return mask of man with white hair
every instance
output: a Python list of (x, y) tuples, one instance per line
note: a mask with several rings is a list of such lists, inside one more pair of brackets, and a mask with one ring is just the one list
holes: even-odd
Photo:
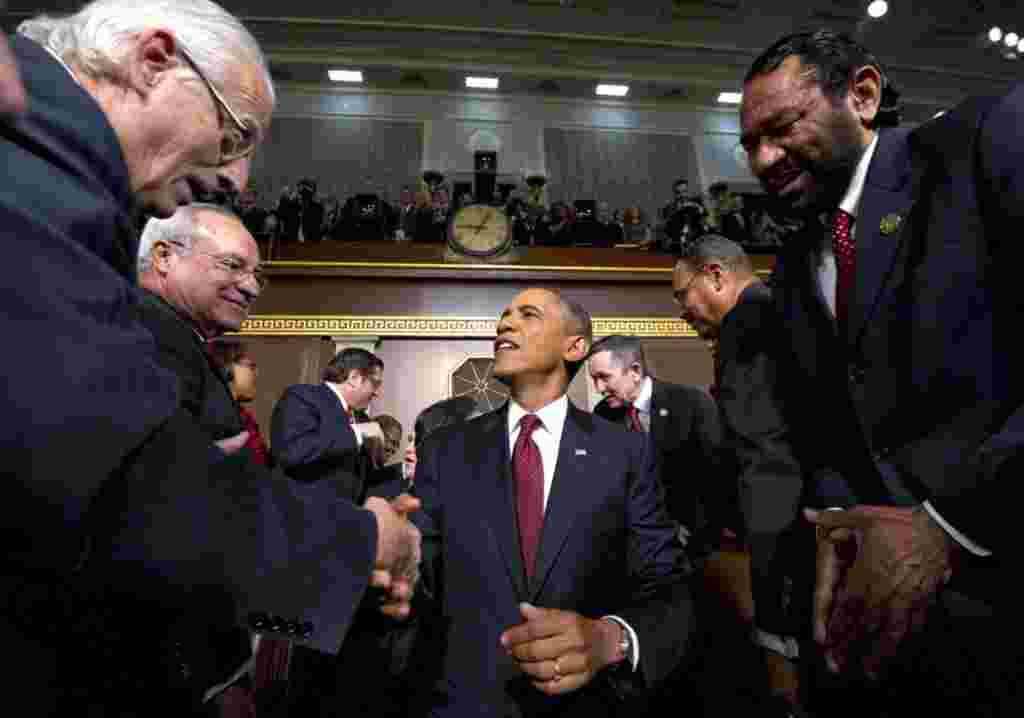
[(408, 600), (419, 536), (399, 512), (387, 504), (364, 510), (331, 494), (329, 487), (306, 487), (300, 497), (291, 483), (259, 480), (234, 456), (245, 435), (215, 446), (181, 405), (177, 379), (158, 365), (153, 338), (134, 318), (137, 211), (166, 217), (201, 193), (244, 188), (252, 154), (267, 130), (275, 96), (264, 59), (255, 40), (236, 19), (208, 0), (97, 0), (70, 17), (29, 19), (10, 44), (28, 100), (21, 114), (0, 123), (0, 163), (8, 172), (0, 192), (0, 233), (6, 260), (0, 267), (0, 298), (5, 308), (2, 329), (30, 350), (4, 352), (0, 365), (3, 464), (0, 528), (6, 546), (0, 574), (0, 638), (9, 661), (8, 682), (33, 698), (22, 714), (52, 715), (73, 706), (111, 715), (150, 713), (146, 701), (159, 700), (165, 709), (183, 695), (166, 688), (188, 672), (167, 659), (177, 642), (160, 645), (167, 623), (199, 587), (213, 587), (248, 610), (278, 617), (301, 617), (299, 629), (317, 649), (335, 653), (371, 579), (391, 586), (394, 599)]

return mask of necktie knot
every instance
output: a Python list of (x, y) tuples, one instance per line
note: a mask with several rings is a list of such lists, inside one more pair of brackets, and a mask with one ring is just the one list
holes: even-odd
[(519, 420), (519, 427), (524, 439), (529, 438), (536, 429), (541, 427), (543, 424), (540, 418), (534, 414), (526, 414)]
[(643, 429), (638, 408), (634, 404), (630, 404), (628, 408), (628, 413), (630, 428), (630, 430), (639, 432), (644, 430)]

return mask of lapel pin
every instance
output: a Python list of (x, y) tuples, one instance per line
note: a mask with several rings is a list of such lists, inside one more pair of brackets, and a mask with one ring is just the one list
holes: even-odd
[(879, 228), (882, 234), (887, 236), (896, 232), (902, 224), (903, 218), (899, 213), (892, 213), (884, 216), (881, 221)]
[(659, 416), (664, 417), (668, 416), (669, 412), (667, 409), (663, 408), (659, 410)]
[(588, 452), (584, 449), (577, 449), (579, 448), (575, 449), (575, 455), (578, 456), (586, 456)]

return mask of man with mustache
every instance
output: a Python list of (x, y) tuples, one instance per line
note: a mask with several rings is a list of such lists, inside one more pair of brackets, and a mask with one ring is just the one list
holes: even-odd
[[(973, 99), (913, 130), (898, 128), (898, 96), (877, 59), (850, 37), (823, 30), (786, 36), (757, 57), (746, 76), (741, 111), (742, 141), (753, 171), (768, 192), (817, 221), (780, 251), (772, 285), (783, 328), (782, 395), (805, 485), (776, 481), (774, 501), (755, 503), (750, 521), (762, 526), (792, 524), (802, 503), (818, 532), (813, 638), (829, 671), (811, 680), (811, 707), (835, 715), (904, 715), (932, 705), (956, 715), (1006, 715), (1020, 666), (1019, 644), (1000, 638), (1019, 609), (995, 613), (1015, 592), (998, 586), (1018, 541), (1011, 488), (1017, 483), (1024, 439), (1024, 350), (1015, 338), (1022, 308), (1016, 271), (1024, 259), (1024, 245), (1005, 234), (1024, 219), (1024, 86), (1016, 85), (1003, 95)], [(815, 651), (802, 650), (801, 658), (812, 664)]]
[(504, 407), (475, 419), (436, 429), (419, 448), (415, 487), (423, 503), (424, 551), (434, 559), (424, 572), (436, 580), (419, 595), (436, 597), (436, 604), (420, 607), (434, 643), (425, 647), (420, 677), (425, 692), (409, 714), (456, 718), (486, 715), (519, 716), (616, 716), (623, 694), (657, 685), (681, 662), (691, 632), (693, 616), (681, 546), (674, 523), (668, 518), (651, 448), (643, 433), (632, 433), (572, 406), (566, 394), (570, 379), (584, 362), (592, 340), (591, 319), (584, 308), (550, 289), (528, 289), (518, 294), (498, 318), (494, 374), (510, 385), (511, 399)]

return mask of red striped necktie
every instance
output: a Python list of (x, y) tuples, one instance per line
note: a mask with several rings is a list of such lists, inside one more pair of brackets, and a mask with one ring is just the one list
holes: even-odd
[(517, 516), (520, 535), (520, 542), (525, 570), (528, 578), (532, 578), (543, 524), (543, 495), (544, 477), (542, 457), (536, 444), (531, 438), (533, 432), (543, 424), (537, 415), (527, 414), (519, 420), (520, 431), (515, 443), (512, 460), (516, 490)]

